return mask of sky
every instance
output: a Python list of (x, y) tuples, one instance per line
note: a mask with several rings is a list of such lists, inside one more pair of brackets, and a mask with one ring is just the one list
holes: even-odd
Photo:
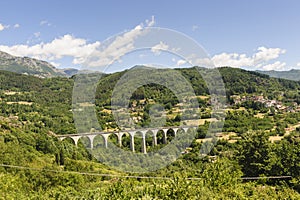
[[(114, 0), (106, 1), (85, 1), (31, 0), (21, 1), (11, 0), (9, 1), (0, 1), (1, 12), (0, 17), (0, 50), (16, 56), (27, 56), (48, 61), (58, 68), (65, 68), (72, 67), (80, 69), (91, 64), (91, 55), (97, 56), (102, 60), (102, 64), (110, 64), (107, 60), (112, 59), (116, 61), (111, 68), (115, 70), (136, 64), (155, 63), (172, 67), (182, 67), (190, 65), (189, 56), (183, 58), (168, 52), (172, 45), (166, 43), (168, 37), (163, 38), (147, 50), (132, 52), (122, 56), (110, 55), (113, 50), (115, 54), (127, 52), (134, 49), (134, 43), (138, 37), (143, 38), (141, 30), (150, 27), (161, 27), (182, 34), (202, 46), (215, 66), (228, 66), (253, 70), (281, 70), (300, 69), (300, 57), (299, 53), (300, 43), (300, 1), (296, 0), (194, 0), (187, 1), (167, 0), (159, 0), (144, 1), (138, 0), (118, 1)], [(118, 41), (119, 45), (111, 47)], [(127, 49), (119, 50), (126, 45)], [(107, 38), (110, 38), (109, 44), (107, 44)], [(188, 46), (183, 44), (186, 50)]]

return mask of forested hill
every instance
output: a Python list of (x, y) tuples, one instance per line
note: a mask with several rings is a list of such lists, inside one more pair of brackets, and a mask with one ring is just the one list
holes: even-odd
[[(47, 130), (52, 131), (57, 134), (71, 134), (75, 132), (71, 108), (73, 84), (75, 76), (69, 78), (59, 77), (42, 79), (33, 76), (23, 75), (5, 71), (0, 71), (0, 100), (2, 115), (8, 116), (11, 115), (17, 115), (25, 121), (27, 119), (32, 122), (40, 123), (41, 119)], [(267, 75), (245, 70), (225, 67), (219, 69), (224, 81), (227, 93), (227, 97), (238, 94), (247, 95), (260, 95), (262, 94), (270, 99), (280, 99), (281, 101), (300, 102), (299, 91), (300, 83), (298, 82), (281, 79), (271, 78)], [(174, 95), (169, 89), (159, 85), (152, 84), (136, 90), (131, 99), (153, 99), (166, 107), (171, 107), (178, 103)], [(96, 103), (99, 110), (106, 108), (110, 109), (110, 100), (113, 89), (115, 85), (120, 78), (126, 71), (105, 75), (100, 79), (96, 94)], [(196, 68), (186, 68), (182, 69), (177, 69), (191, 84), (197, 96), (198, 95), (205, 96), (209, 95), (206, 85), (200, 74)], [(208, 70), (202, 68), (199, 70)]]
[[(73, 122), (71, 109), (72, 93), (74, 81), (74, 76), (70, 78), (57, 77), (53, 78), (45, 78), (43, 79), (32, 76), (18, 74), (6, 71), (0, 71), (0, 92), (2, 115), (6, 113), (7, 116), (11, 115), (19, 115), (25, 119), (29, 117), (26, 113), (22, 113), (25, 109), (37, 117), (32, 118), (38, 122), (39, 118), (43, 118), (44, 124), (47, 123), (47, 128), (55, 133), (62, 134), (75, 133)], [(271, 78), (269, 76), (250, 71), (246, 71), (241, 69), (229, 68), (219, 68), (224, 80), (228, 96), (235, 94), (263, 94), (271, 99), (279, 97), (298, 101), (300, 84), (298, 82), (281, 79)], [(149, 99), (154, 99), (166, 106), (171, 103), (172, 105), (176, 104), (174, 96), (168, 89), (159, 85), (151, 85), (137, 89), (132, 98), (142, 99), (146, 97)], [(96, 102), (99, 107), (106, 106), (110, 106), (110, 99), (114, 86), (120, 78), (126, 71), (104, 75), (100, 80), (96, 95)], [(187, 80), (190, 81), (196, 95), (210, 95), (199, 72), (194, 68), (185, 68), (183, 69), (178, 69)], [(22, 101), (33, 105), (30, 107), (16, 103)], [(199, 70), (207, 70), (202, 68)]]
[[(252, 71), (248, 71), (241, 69), (227, 67), (219, 68), (219, 70), (225, 84), (227, 95), (240, 94), (246, 93), (249, 94), (254, 93), (263, 94), (272, 98), (275, 98), (283, 93), (289, 94), (293, 93), (293, 98), (297, 97), (296, 91), (300, 88), (300, 82), (283, 79), (273, 78), (267, 75)], [(72, 86), (73, 85), (74, 77), (66, 78), (59, 77), (42, 79), (32, 76), (24, 75), (6, 71), (0, 71), (0, 90), (24, 91), (39, 92), (48, 96), (54, 92), (61, 94), (63, 90), (66, 94), (63, 95), (69, 100), (66, 102), (70, 102)], [(182, 74), (191, 84), (197, 96), (198, 95), (209, 95), (209, 92), (203, 79), (195, 67), (193, 68), (174, 69), (182, 73)], [(108, 98), (107, 95), (111, 93), (115, 85), (119, 79), (126, 71), (105, 75), (99, 80), (100, 84), (98, 91), (99, 97), (104, 98)], [(201, 68), (199, 70), (206, 70), (208, 69)], [(53, 98), (57, 98), (54, 94)], [(44, 95), (37, 95), (41, 97)], [(55, 99), (51, 100), (55, 102)]]
[[(300, 89), (300, 82), (288, 80), (283, 79), (273, 78), (267, 75), (252, 71), (248, 71), (241, 69), (227, 67), (223, 67), (218, 69), (219, 70), (224, 82), (226, 90), (227, 96), (233, 95), (244, 94), (256, 94), (263, 95), (272, 99), (280, 98), (283, 96), (295, 99), (299, 98), (298, 90)], [(208, 69), (202, 68), (197, 69), (195, 67), (191, 68), (174, 69), (182, 73), (182, 74), (191, 84), (194, 90), (196, 95), (209, 95), (209, 92), (206, 86), (206, 84), (198, 70), (205, 72)], [(102, 102), (110, 103), (106, 101), (108, 101), (112, 91), (115, 85), (120, 78), (126, 71), (112, 74), (106, 75), (100, 80), (100, 87), (98, 87), (97, 93), (96, 97)], [(156, 90), (152, 91), (150, 95), (155, 96), (159, 96), (156, 94), (152, 92), (164, 90), (162, 86), (155, 85), (151, 87), (156, 87)], [(142, 90), (137, 90), (135, 94), (142, 92)], [(147, 93), (147, 90), (144, 91)]]
[(226, 67), (224, 68), (220, 68), (220, 73), (221, 73), (226, 86), (226, 90), (231, 94), (250, 93), (262, 93), (266, 96), (274, 97), (278, 96), (278, 93), (282, 94), (292, 90), (298, 90), (300, 87), (300, 82), (278, 78), (274, 78), (257, 72), (240, 69)]

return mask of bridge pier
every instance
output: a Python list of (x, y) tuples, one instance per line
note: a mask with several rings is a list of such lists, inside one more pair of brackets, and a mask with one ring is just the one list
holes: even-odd
[(108, 148), (108, 137), (111, 135), (109, 134), (101, 134), (102, 138), (103, 136), (105, 148)]
[(147, 130), (143, 131), (141, 131), (142, 135), (142, 153), (147, 154), (146, 145), (146, 136)]
[(186, 134), (189, 128), (185, 127), (183, 128), (181, 129), (183, 129)]
[(153, 148), (155, 146), (157, 146), (157, 132), (160, 130), (155, 129), (157, 130), (152, 130), (153, 134), (152, 144)]
[(175, 138), (176, 136), (177, 132), (179, 128), (173, 128), (174, 134)]
[(162, 129), (163, 133), (163, 143), (166, 144), (167, 144), (167, 133), (168, 129)]
[(93, 149), (93, 144), (94, 138), (97, 136), (95, 135), (88, 135), (90, 136), (86, 136), (89, 138), (90, 142), (90, 149)]
[(117, 135), (118, 139), (119, 147), (122, 147), (122, 137), (124, 133), (123, 132), (119, 132), (114, 134), (116, 134)]
[(130, 136), (130, 148), (132, 152), (135, 152), (134, 141), (134, 139), (135, 131), (131, 131), (129, 132), (128, 132)]
[(82, 136), (74, 136), (70, 138), (73, 139), (73, 140), (75, 144), (75, 146), (78, 146), (78, 142), (81, 137)]

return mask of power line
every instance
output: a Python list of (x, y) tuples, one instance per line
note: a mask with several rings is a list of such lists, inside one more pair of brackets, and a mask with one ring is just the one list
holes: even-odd
[[(126, 175), (128, 176), (123, 175), (107, 174), (103, 174), (87, 172), (66, 171), (55, 170), (49, 169), (44, 169), (36, 168), (21, 166), (10, 165), (4, 164), (0, 164), (0, 166), (5, 167), (20, 169), (24, 169), (36, 171), (43, 171), (47, 172), (64, 173), (74, 174), (85, 175), (94, 176), (109, 177), (124, 178), (149, 179), (167, 179), (165, 180), (172, 179), (169, 177), (159, 177), (141, 176), (134, 176)], [(199, 179), (201, 178), (196, 178)]]
[[(125, 175), (105, 174), (94, 173), (90, 172), (84, 172), (68, 171), (64, 171), (49, 169), (34, 168), (30, 167), (21, 166), (2, 164), (0, 164), (0, 166), (5, 167), (13, 168), (18, 169), (24, 169), (36, 171), (52, 172), (57, 173), (77, 174), (81, 175), (96, 176), (106, 177), (125, 178), (144, 179), (155, 179), (168, 180), (172, 180), (172, 178), (171, 177), (147, 176), (143, 176)], [(242, 177), (238, 179), (245, 180), (252, 180), (271, 179), (289, 179), (293, 177), (291, 176), (270, 176), (266, 177)], [(191, 180), (201, 180), (204, 178), (199, 178), (193, 177), (191, 178), (186, 178), (184, 179)]]
[(293, 177), (291, 176), (270, 176), (266, 177), (241, 177), (242, 180), (254, 180), (269, 179), (289, 179)]

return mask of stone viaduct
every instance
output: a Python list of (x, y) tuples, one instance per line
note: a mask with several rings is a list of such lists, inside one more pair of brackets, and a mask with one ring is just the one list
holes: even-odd
[(129, 134), (130, 138), (130, 148), (132, 152), (135, 152), (134, 139), (137, 134), (140, 134), (142, 139), (142, 153), (146, 154), (147, 153), (146, 148), (146, 134), (152, 134), (152, 145), (155, 146), (157, 145), (157, 133), (161, 130), (163, 134), (163, 143), (166, 144), (167, 142), (167, 132), (171, 129), (174, 133), (176, 138), (177, 131), (182, 130), (185, 134), (189, 129), (193, 129), (196, 130), (198, 126), (183, 126), (181, 127), (172, 127), (154, 128), (150, 128), (131, 130), (126, 131), (106, 132), (97, 132), (85, 133), (77, 134), (59, 135), (57, 136), (60, 140), (64, 140), (66, 138), (71, 138), (74, 142), (77, 147), (78, 142), (80, 138), (87, 137), (89, 140), (90, 144), (90, 148), (93, 149), (94, 147), (93, 143), (96, 136), (100, 135), (103, 137), (105, 148), (108, 148), (108, 140), (109, 136), (113, 134), (117, 136), (119, 145), (121, 148), (122, 144), (122, 136), (127, 133)]

